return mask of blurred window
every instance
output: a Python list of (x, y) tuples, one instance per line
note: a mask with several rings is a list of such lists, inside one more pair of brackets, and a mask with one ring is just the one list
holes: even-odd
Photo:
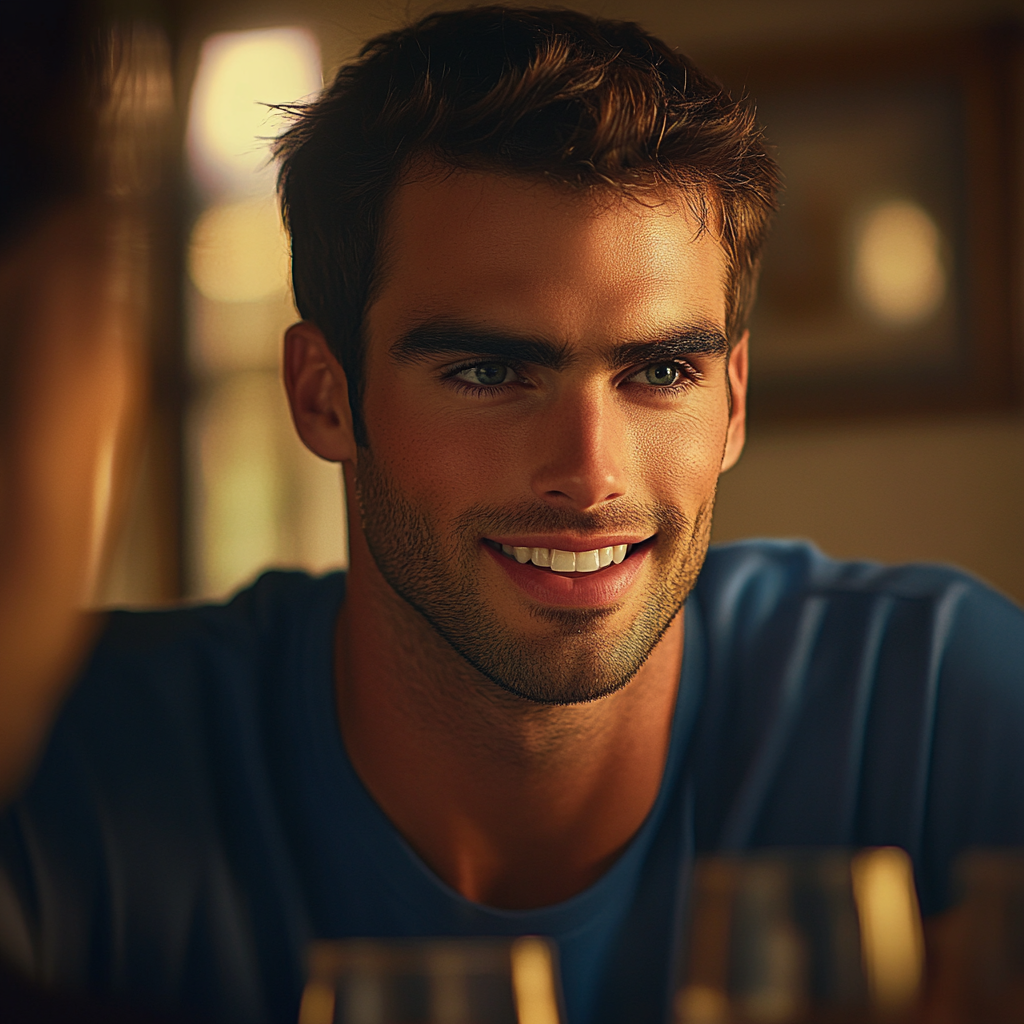
[(186, 294), (192, 398), (187, 416), (188, 503), (187, 516), (189, 597), (219, 597), (228, 594), (268, 566), (300, 566), (317, 572), (346, 562), (346, 539), (339, 469), (310, 454), (294, 434), (280, 377), (280, 349), (283, 330), (297, 318), (290, 295), (288, 248), (274, 194), (275, 169), (269, 157), (268, 140), (281, 129), (281, 119), (271, 106), (306, 99), (322, 87), (318, 41), (306, 30), (291, 27), (217, 34), (204, 41), (191, 96), (187, 137), (188, 162), (197, 205), (189, 242)]

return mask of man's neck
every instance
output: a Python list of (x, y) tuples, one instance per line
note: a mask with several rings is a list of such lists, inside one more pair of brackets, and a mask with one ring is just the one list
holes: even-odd
[(338, 620), (335, 664), (340, 725), (349, 756), (360, 778), (402, 835), (441, 878), (468, 899), (514, 910), (553, 904), (585, 889), (610, 867), (639, 828), (657, 797), (668, 749), (683, 646), (683, 620), (680, 614), (636, 676), (620, 691), (591, 703), (567, 706), (538, 705), (506, 692), (475, 670), (436, 633), (426, 620), (393, 592), (367, 560), (369, 552), (354, 545), (346, 601)]

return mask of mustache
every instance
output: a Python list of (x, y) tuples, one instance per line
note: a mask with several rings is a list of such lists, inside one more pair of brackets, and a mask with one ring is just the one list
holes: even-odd
[(652, 533), (689, 534), (694, 526), (685, 514), (675, 506), (656, 504), (650, 506), (626, 505), (613, 508), (583, 511), (555, 507), (539, 503), (524, 502), (520, 504), (499, 506), (481, 504), (470, 507), (458, 515), (452, 523), (455, 535), (509, 533)]

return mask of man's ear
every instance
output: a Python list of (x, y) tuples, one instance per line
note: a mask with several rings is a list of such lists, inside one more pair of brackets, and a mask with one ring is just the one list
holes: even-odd
[(740, 339), (731, 349), (727, 368), (731, 397), (731, 410), (721, 471), (725, 471), (733, 467), (741, 455), (745, 443), (746, 403), (748, 375), (748, 346), (749, 332), (745, 331)]
[(356, 463), (356, 450), (346, 376), (340, 364), (331, 351), (320, 329), (310, 321), (300, 321), (287, 329), (284, 342), (283, 375), (293, 421), (303, 443), (315, 454), (328, 461)]

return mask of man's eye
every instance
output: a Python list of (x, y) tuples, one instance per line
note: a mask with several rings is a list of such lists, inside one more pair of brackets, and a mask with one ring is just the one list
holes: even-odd
[(631, 382), (650, 385), (658, 387), (666, 387), (676, 385), (682, 382), (683, 374), (681, 369), (676, 363), (662, 363), (660, 364), (652, 364), (634, 374), (630, 379)]
[(458, 379), (477, 386), (494, 386), (504, 384), (518, 379), (516, 373), (508, 365), (500, 363), (481, 363), (461, 370), (455, 375)]

